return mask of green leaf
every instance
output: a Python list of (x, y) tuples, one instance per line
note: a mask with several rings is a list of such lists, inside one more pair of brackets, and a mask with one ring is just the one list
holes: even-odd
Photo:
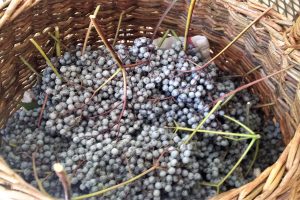
[(36, 101), (34, 101), (27, 103), (21, 102), (20, 105), (27, 110), (27, 111), (32, 110), (39, 107)]

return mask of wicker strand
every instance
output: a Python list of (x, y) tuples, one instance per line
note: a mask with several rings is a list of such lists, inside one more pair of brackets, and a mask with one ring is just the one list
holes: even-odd
[(11, 197), (7, 199), (15, 199), (20, 200), (24, 199), (45, 200), (53, 200), (52, 198), (48, 197), (27, 183), (18, 175), (13, 171), (12, 171), (3, 159), (4, 158), (0, 157), (0, 190), (1, 198), (3, 197), (2, 195), (9, 197)]

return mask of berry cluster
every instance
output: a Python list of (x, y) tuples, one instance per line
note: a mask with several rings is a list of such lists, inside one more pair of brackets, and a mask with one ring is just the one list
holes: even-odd
[[(36, 185), (32, 170), (32, 153), (35, 157), (37, 170), (46, 190), (52, 194), (62, 197), (63, 191), (56, 177), (51, 171), (51, 166), (56, 162), (61, 162), (71, 178), (73, 196), (97, 191), (125, 181), (151, 168), (158, 161), (160, 167), (130, 185), (121, 188), (96, 199), (188, 199), (197, 198), (203, 199), (214, 194), (214, 188), (199, 186), (200, 182), (217, 182), (228, 173), (248, 144), (248, 141), (234, 141), (229, 138), (198, 133), (189, 144), (184, 144), (190, 132), (179, 131), (175, 133), (167, 127), (174, 127), (175, 123), (182, 127), (196, 128), (201, 120), (208, 115), (214, 100), (237, 87), (238, 83), (228, 78), (213, 64), (199, 72), (181, 73), (185, 70), (195, 69), (194, 63), (201, 63), (201, 55), (196, 48), (190, 45), (187, 52), (183, 51), (182, 42), (178, 41), (169, 49), (163, 50), (153, 45), (150, 39), (143, 37), (135, 40), (132, 46), (116, 45), (115, 50), (124, 65), (129, 66), (135, 63), (141, 63), (140, 65), (126, 68), (126, 93), (122, 73), (116, 74), (118, 67), (106, 48), (102, 46), (95, 50), (88, 46), (84, 55), (81, 52), (81, 45), (72, 48), (61, 57), (51, 59), (63, 78), (59, 79), (49, 67), (44, 70), (42, 80), (33, 89), (40, 107), (30, 111), (21, 109), (10, 119), (6, 127), (0, 131), (4, 144), (1, 148), (1, 153), (14, 169), (19, 169), (26, 180)], [(259, 159), (254, 168), (262, 170), (277, 158), (282, 149), (279, 127), (273, 123), (263, 119), (259, 110), (253, 107), (259, 103), (258, 98), (246, 90), (236, 95), (227, 103), (210, 116), (201, 129), (234, 132), (246, 132), (243, 128), (225, 119), (224, 113), (246, 124), (262, 136), (260, 154), (265, 159)], [(240, 186), (254, 177), (253, 172), (244, 178), (243, 174), (251, 160), (251, 156), (248, 157), (223, 186), (223, 190)], [(38, 117), (45, 99), (48, 95), (40, 126), (37, 125)], [(125, 110), (123, 109), (124, 95), (126, 99)], [(246, 103), (252, 104), (251, 108), (247, 109)], [(275, 144), (279, 148), (272, 148)]]

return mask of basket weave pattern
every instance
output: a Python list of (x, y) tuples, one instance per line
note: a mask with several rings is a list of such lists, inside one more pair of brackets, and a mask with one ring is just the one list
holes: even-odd
[[(17, 110), (24, 91), (34, 85), (35, 81), (30, 70), (21, 63), (17, 56), (21, 55), (36, 66), (39, 72), (45, 65), (44, 61), (30, 42), (29, 38), (34, 38), (46, 52), (51, 53), (54, 49), (54, 43), (46, 32), (54, 32), (54, 27), (59, 25), (62, 41), (66, 46), (83, 41), (89, 22), (89, 16), (97, 5), (101, 4), (101, 10), (97, 18), (108, 38), (113, 38), (115, 33), (120, 13), (126, 10), (121, 27), (119, 39), (129, 43), (134, 38), (141, 36), (151, 36), (154, 29), (161, 15), (168, 6), (171, 1), (155, 0), (119, 0), (115, 1), (105, 0), (13, 0), (0, 5), (0, 127), (4, 125), (11, 114)], [(300, 180), (300, 127), (298, 128), (300, 117), (300, 94), (299, 85), (300, 53), (299, 49), (300, 33), (300, 17), (294, 23), (289, 19), (275, 11), (271, 10), (215, 62), (222, 68), (235, 74), (243, 75), (258, 66), (262, 67), (250, 75), (245, 77), (246, 81), (252, 81), (282, 69), (293, 66), (294, 67), (282, 73), (252, 87), (253, 92), (260, 95), (262, 103), (272, 103), (272, 106), (264, 107), (264, 111), (267, 115), (273, 112), (282, 129), (283, 138), (287, 146), (277, 162), (265, 170), (260, 176), (250, 183), (217, 196), (213, 199), (266, 199), (287, 198), (296, 199), (298, 195), (297, 185)], [(252, 0), (245, 2), (233, 0), (199, 0), (194, 11), (190, 34), (202, 34), (208, 37), (215, 53), (221, 50), (253, 20), (264, 11), (267, 7)], [(22, 200), (22, 195), (28, 199), (50, 199), (37, 190), (28, 185), (6, 165), (5, 160), (0, 159), (0, 193)], [(188, 5), (185, 0), (178, 0), (163, 22), (161, 29), (163, 31), (169, 28), (173, 29), (179, 34), (183, 36)], [(90, 45), (96, 45), (100, 44), (97, 34), (93, 32), (90, 38)]]
[(289, 0), (258, 0), (268, 6), (270, 6), (275, 5), (275, 9), (280, 13), (284, 14), (290, 18), (291, 19), (295, 18), (295, 17), (299, 12), (300, 14), (300, 3), (299, 1)]

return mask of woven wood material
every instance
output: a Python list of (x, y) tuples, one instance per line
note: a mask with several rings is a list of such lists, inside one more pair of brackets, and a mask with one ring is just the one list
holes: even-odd
[(298, 14), (299, 16), (300, 8), (300, 1), (296, 0), (258, 0), (268, 6), (272, 6), (273, 5), (278, 12), (285, 15), (289, 18), (292, 19), (297, 19), (295, 18)]
[[(133, 39), (140, 36), (151, 36), (154, 29), (161, 15), (171, 2), (160, 0), (75, 0), (12, 0), (0, 5), (0, 127), (4, 125), (9, 116), (19, 108), (19, 103), (25, 90), (33, 86), (36, 80), (30, 70), (21, 63), (18, 57), (21, 55), (34, 65), (38, 71), (45, 67), (45, 62), (28, 39), (34, 38), (50, 56), (53, 51), (54, 42), (47, 33), (54, 32), (54, 27), (59, 26), (62, 43), (67, 46), (83, 41), (89, 22), (89, 16), (97, 5), (101, 5), (101, 11), (97, 18), (108, 38), (113, 38), (117, 27), (119, 15), (126, 10), (121, 27), (119, 39), (129, 43)], [(235, 74), (243, 75), (256, 67), (261, 66), (258, 70), (245, 77), (246, 82), (255, 80), (287, 67), (294, 67), (250, 88), (258, 95), (263, 103), (272, 103), (273, 105), (262, 108), (266, 114), (274, 113), (276, 120), (281, 124), (284, 142), (288, 145), (276, 163), (265, 170), (260, 176), (250, 183), (217, 196), (213, 199), (286, 199), (291, 198), (296, 200), (299, 195), (297, 185), (300, 181), (300, 126), (300, 93), (299, 86), (300, 78), (299, 74), (300, 66), (300, 17), (294, 22), (272, 9), (215, 62), (224, 69)], [(233, 0), (198, 0), (194, 11), (190, 34), (203, 34), (209, 38), (214, 53), (218, 53), (224, 47), (249, 24), (268, 7), (252, 0), (246, 2)], [(24, 199), (50, 199), (28, 185), (7, 166), (4, 161), (0, 159), (0, 193), (19, 200)], [(162, 23), (160, 30), (163, 31), (169, 28), (173, 29), (179, 34), (183, 36), (188, 5), (186, 0), (178, 0)], [(97, 45), (101, 42), (93, 30), (89, 44)], [(20, 186), (15, 189), (16, 178)]]

